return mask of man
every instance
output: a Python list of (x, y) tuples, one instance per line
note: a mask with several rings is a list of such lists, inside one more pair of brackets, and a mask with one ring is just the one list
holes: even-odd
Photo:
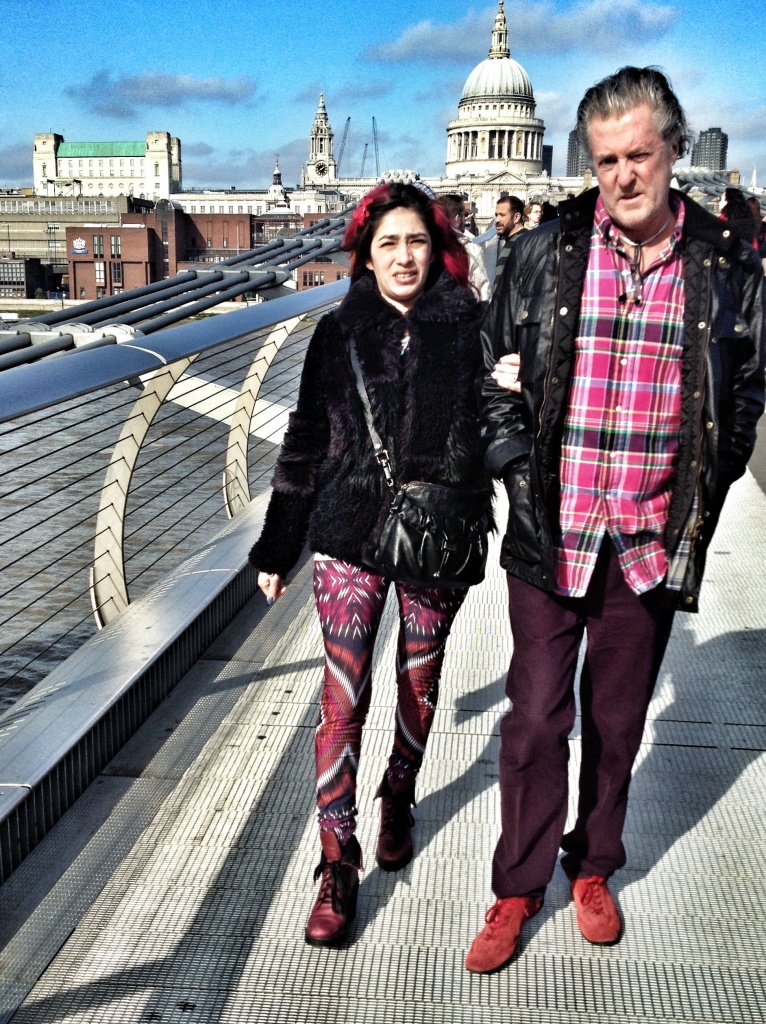
[(452, 227), (465, 249), (469, 260), (469, 280), (480, 300), (489, 301), (491, 294), (491, 288), (484, 262), (482, 251), (479, 246), (472, 241), (472, 237), (466, 230), (466, 216), (464, 199), (458, 194), (448, 194), (439, 197), (438, 201), (449, 218)]
[(517, 196), (504, 196), (497, 200), (494, 219), (495, 226), (498, 237), (498, 245), (494, 279), (494, 287), (497, 288), (499, 282), (512, 248), (525, 230), (524, 225), (524, 204)]
[[(501, 723), (500, 786), (502, 833), (493, 859), (492, 885), (496, 900), (465, 961), (469, 971), (494, 971), (514, 955), (523, 923), (539, 911), (559, 853), (571, 884), (579, 929), (590, 943), (612, 944), (621, 938), (622, 922), (606, 880), (626, 862), (622, 836), (631, 773), (676, 607), (696, 611), (705, 554), (729, 485), (744, 473), (764, 403), (763, 272), (754, 250), (734, 238), (724, 224), (670, 186), (673, 164), (689, 143), (686, 118), (665, 77), (658, 70), (627, 67), (588, 90), (578, 110), (578, 137), (591, 153), (599, 187), (561, 205), (559, 218), (524, 236), (492, 302), (483, 331), (487, 371), (482, 386), (488, 462), (507, 487), (511, 510), (500, 557), (507, 575), (514, 648), (506, 687), (513, 707)], [(580, 642), (587, 628), (587, 652), (580, 683), (582, 748), (577, 819), (571, 832), (562, 836), (567, 812), (568, 737), (575, 720), (574, 681)], [(507, 360), (511, 351), (521, 355), (521, 382)]]

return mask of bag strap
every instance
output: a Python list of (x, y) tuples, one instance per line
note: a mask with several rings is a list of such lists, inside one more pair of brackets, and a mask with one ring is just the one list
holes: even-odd
[(349, 350), (351, 362), (355, 377), (357, 390), (362, 403), (366, 423), (373, 445), (375, 458), (383, 472), (387, 486), (396, 494), (397, 488), (391, 470), (391, 464), (389, 455), (375, 427), (368, 395), (366, 389), (353, 335), (349, 341)]

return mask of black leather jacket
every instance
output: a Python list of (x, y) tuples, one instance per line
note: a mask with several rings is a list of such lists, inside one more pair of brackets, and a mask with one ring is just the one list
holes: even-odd
[[(483, 432), (488, 445), (487, 461), (492, 474), (505, 480), (510, 502), (509, 521), (501, 552), (501, 563), (507, 571), (546, 590), (555, 590), (553, 547), (558, 530), (559, 492), (558, 470), (583, 287), (598, 189), (560, 205), (560, 219), (538, 227), (521, 240), (495, 294), (481, 331), (486, 375), (481, 379)], [(754, 445), (756, 423), (764, 408), (764, 357), (765, 349), (763, 268), (753, 248), (738, 241), (721, 222), (679, 193), (675, 193), (686, 206), (682, 250), (685, 290), (680, 446), (665, 534), (666, 551), (671, 557), (690, 515), (695, 491), (700, 500), (692, 552), (680, 594), (670, 595), (685, 610), (696, 611), (706, 552), (729, 485), (743, 474)], [(500, 388), (488, 374), (499, 357), (509, 352), (521, 353), (521, 396)]]

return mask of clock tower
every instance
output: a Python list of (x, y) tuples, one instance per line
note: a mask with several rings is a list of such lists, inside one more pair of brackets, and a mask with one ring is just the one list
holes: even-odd
[(333, 132), (329, 122), (324, 100), (323, 94), (320, 94), (319, 103), (314, 122), (310, 134), (310, 154), (305, 170), (302, 175), (302, 186), (326, 187), (337, 183), (336, 164), (333, 155)]

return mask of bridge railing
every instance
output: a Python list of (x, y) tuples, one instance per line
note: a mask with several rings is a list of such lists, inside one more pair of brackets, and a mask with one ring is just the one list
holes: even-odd
[[(349, 282), (344, 281), (299, 293), (284, 289), (283, 297), (156, 332), (156, 295), (129, 293), (17, 325), (4, 335), (13, 353), (34, 351), (26, 363), (0, 372), (0, 454), (3, 470), (0, 482), (0, 712), (49, 672), (58, 663), (153, 585), (265, 488), (285, 423), (297, 371), (316, 317), (342, 296)], [(249, 266), (260, 265), (254, 286), (267, 294), (305, 259), (338, 247), (338, 238), (300, 238), (253, 252)], [(105, 345), (76, 344), (88, 318), (98, 318)], [(172, 313), (177, 320), (199, 310), (196, 290)], [(68, 349), (55, 358), (40, 359), (39, 352), (50, 353), (51, 337), (65, 338)], [(268, 391), (262, 390), (264, 376), (274, 362)], [(228, 281), (221, 282), (218, 301), (228, 296)], [(124, 308), (130, 308), (135, 326), (125, 325)], [(164, 291), (177, 291), (179, 284), (171, 278)]]
[(0, 372), (0, 712), (0, 882), (12, 871), (152, 711), (255, 591), (255, 575), (246, 565), (247, 550), (258, 533), (268, 495), (270, 475), (297, 387), (306, 346), (318, 317), (342, 298), (349, 280), (342, 281), (143, 336), (137, 333), (103, 347), (72, 351)]

